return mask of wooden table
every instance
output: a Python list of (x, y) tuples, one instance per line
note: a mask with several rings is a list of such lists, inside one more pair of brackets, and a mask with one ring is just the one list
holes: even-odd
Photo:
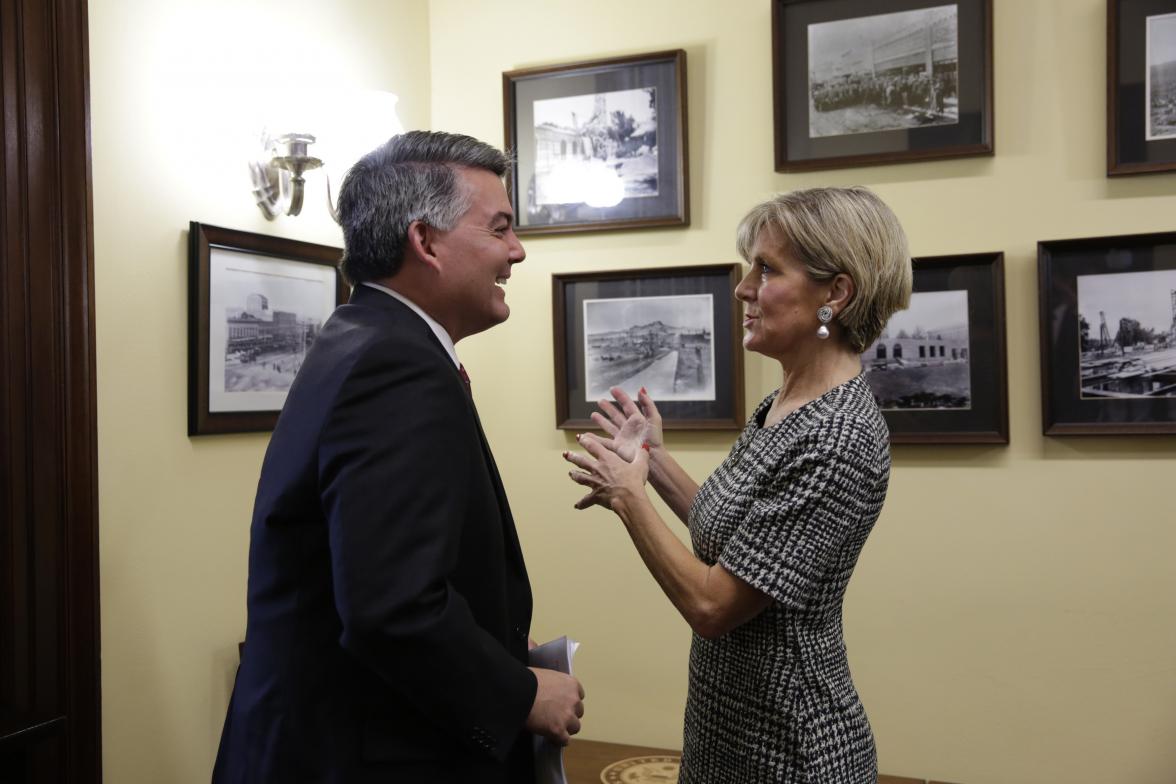
[[(654, 757), (663, 756), (680, 757), (681, 752), (678, 750), (630, 745), (588, 740), (573, 739), (570, 745), (565, 749), (564, 758), (568, 784), (602, 784), (601, 772), (611, 764), (626, 759), (637, 757)], [(877, 784), (939, 784), (921, 779), (903, 777), (880, 775)]]

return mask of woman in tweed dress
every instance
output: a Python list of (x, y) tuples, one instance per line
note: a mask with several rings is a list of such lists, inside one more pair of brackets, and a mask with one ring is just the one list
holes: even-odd
[[(680, 784), (755, 784), (765, 782), (820, 784), (872, 784), (877, 779), (876, 754), (869, 723), (850, 677), (842, 628), (842, 599), (860, 551), (883, 506), (890, 468), (888, 430), (861, 373), (860, 354), (880, 333), (890, 316), (910, 302), (911, 266), (904, 232), (890, 209), (868, 190), (827, 188), (786, 193), (757, 206), (741, 221), (737, 247), (751, 267), (734, 292), (745, 308), (743, 347), (780, 362), (782, 385), (760, 403), (725, 460), (700, 488), (664, 448), (658, 409), (643, 389), (635, 402), (617, 387), (593, 418), (611, 437), (578, 436), (586, 454), (564, 453), (576, 467), (571, 478), (590, 489), (577, 508), (600, 504), (619, 515), (650, 572), (693, 630)], [(690, 530), (694, 553), (685, 547), (655, 511), (645, 489), (646, 480)]]

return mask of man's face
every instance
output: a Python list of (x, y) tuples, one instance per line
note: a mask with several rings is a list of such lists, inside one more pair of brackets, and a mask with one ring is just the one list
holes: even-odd
[(437, 231), (432, 247), (442, 267), (441, 281), (450, 317), (446, 325), (455, 341), (489, 328), (506, 320), (510, 313), (504, 289), (513, 265), (524, 260), (526, 253), (514, 232), (513, 213), (503, 182), (491, 172), (479, 169), (457, 168), (458, 177), (471, 196), (469, 208), (449, 231)]

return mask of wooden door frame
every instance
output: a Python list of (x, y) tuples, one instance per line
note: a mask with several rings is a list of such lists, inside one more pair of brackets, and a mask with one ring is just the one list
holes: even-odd
[(0, 222), (0, 626), (8, 631), (0, 635), (0, 710), (37, 722), (64, 717), (50, 737), (40, 740), (31, 758), (32, 781), (89, 784), (101, 781), (98, 538), (93, 239), (88, 70), (88, 14), (86, 0), (0, 0)]

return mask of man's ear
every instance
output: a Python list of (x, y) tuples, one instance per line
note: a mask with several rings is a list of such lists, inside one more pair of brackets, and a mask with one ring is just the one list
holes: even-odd
[(435, 252), (434, 244), (436, 235), (432, 227), (421, 220), (411, 222), (407, 230), (405, 253), (414, 257), (428, 267), (436, 272), (441, 272), (441, 266)]
[(838, 273), (831, 281), (828, 303), (834, 309), (835, 313), (839, 313), (847, 307), (852, 300), (856, 290), (855, 284), (852, 278), (844, 273)]

